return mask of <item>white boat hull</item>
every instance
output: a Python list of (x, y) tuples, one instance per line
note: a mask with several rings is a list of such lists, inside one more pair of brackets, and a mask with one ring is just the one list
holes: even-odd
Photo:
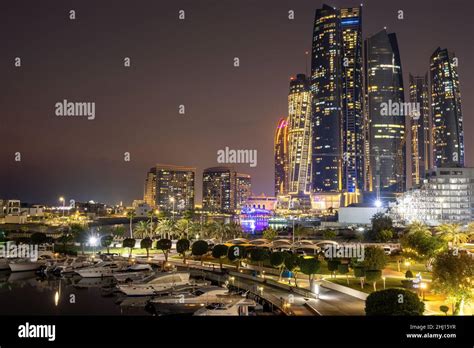
[(3, 270), (10, 270), (9, 263), (10, 262), (6, 259), (0, 259), (0, 271)]
[(40, 268), (43, 264), (44, 263), (36, 262), (9, 262), (9, 267), (12, 272), (17, 272), (34, 271)]
[(186, 285), (190, 282), (181, 282), (179, 283), (172, 283), (156, 285), (139, 284), (131, 285), (118, 285), (119, 290), (124, 293), (128, 296), (151, 296), (159, 292), (170, 290), (177, 286)]

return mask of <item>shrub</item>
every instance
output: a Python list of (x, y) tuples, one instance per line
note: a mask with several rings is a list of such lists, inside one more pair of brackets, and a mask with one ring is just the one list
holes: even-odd
[(410, 316), (423, 315), (424, 309), (424, 304), (415, 293), (408, 290), (395, 288), (383, 290), (374, 292), (368, 296), (365, 307), (366, 315), (391, 316), (400, 316), (398, 315)]

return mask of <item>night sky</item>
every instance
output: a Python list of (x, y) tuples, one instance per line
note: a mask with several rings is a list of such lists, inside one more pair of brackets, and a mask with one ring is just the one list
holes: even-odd
[[(0, 6), (0, 106), (0, 198), (17, 198), (30, 203), (55, 203), (60, 195), (78, 201), (93, 200), (108, 203), (141, 199), (146, 171), (156, 163), (197, 166), (196, 195), (200, 203), (202, 171), (206, 167), (218, 165), (216, 151), (225, 148), (258, 150), (258, 166), (238, 165), (238, 170), (252, 175), (254, 193), (273, 194), (273, 137), (278, 118), (286, 117), (289, 77), (305, 70), (305, 53), (311, 46), (314, 12), (324, 2), (305, 0), (99, 1), (32, 1), (1, 1)], [(474, 165), (474, 143), (469, 134), (474, 130), (472, 86), (474, 82), (473, 1), (390, 1), (372, 0), (363, 2), (363, 38), (385, 27), (398, 34), (406, 90), (408, 86), (408, 73), (423, 74), (428, 71), (430, 54), (439, 46), (455, 52), (458, 57), (466, 140), (466, 165)], [(63, 100), (96, 102), (96, 119), (55, 117), (55, 103)], [(326, 1), (330, 5), (340, 7), (357, 6), (361, 1)], [(14, 68), (14, 57), (22, 57), (22, 68)], [(123, 57), (131, 57), (131, 68), (123, 67)], [(177, 19), (180, 8), (186, 11), (185, 21)], [(76, 21), (69, 20), (70, 9), (76, 10)], [(14, 162), (14, 152), (21, 152), (21, 162)], [(131, 162), (124, 162), (124, 152), (131, 152)], [(178, 113), (179, 104), (185, 104), (185, 116)], [(295, 20), (288, 20), (289, 9), (295, 10)], [(233, 67), (233, 57), (239, 57), (241, 66)], [(404, 10), (404, 20), (397, 19), (399, 9)]]

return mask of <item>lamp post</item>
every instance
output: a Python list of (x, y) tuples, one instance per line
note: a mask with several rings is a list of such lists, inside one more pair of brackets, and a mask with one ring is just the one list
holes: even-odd
[(61, 196), (59, 199), (59, 200), (62, 204), (63, 209), (62, 210), (62, 216), (64, 217), (65, 204), (65, 200), (64, 197)]
[(420, 287), (422, 295), (422, 300), (425, 301), (425, 291), (427, 287), (427, 284), (423, 282), (420, 285)]
[(384, 276), (382, 276), (383, 284), (383, 288), (386, 289), (386, 277)]

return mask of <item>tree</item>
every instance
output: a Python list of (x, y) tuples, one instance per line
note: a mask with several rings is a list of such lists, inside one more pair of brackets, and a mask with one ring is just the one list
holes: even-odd
[(369, 246), (365, 248), (365, 253), (364, 260), (362, 263), (366, 270), (381, 270), (385, 267), (387, 262), (385, 253), (383, 249), (379, 247), (373, 246)]
[(415, 221), (408, 226), (406, 234), (410, 235), (411, 234), (417, 234), (419, 233), (428, 237), (431, 237), (432, 235), (431, 231), (428, 227), (428, 226), (419, 221)]
[(121, 245), (125, 248), (129, 248), (130, 249), (129, 258), (133, 257), (132, 256), (132, 251), (135, 246), (136, 240), (133, 238), (127, 238), (123, 240), (123, 244)]
[(309, 235), (309, 229), (299, 224), (297, 224), (296, 226), (295, 224), (294, 233), (295, 237), (299, 240)]
[(36, 232), (31, 235), (31, 240), (32, 244), (34, 244), (38, 245), (46, 243), (47, 239), (47, 238), (46, 234), (40, 232)]
[(140, 244), (140, 248), (142, 249), (146, 249), (147, 255), (147, 259), (149, 256), (149, 249), (152, 248), (153, 240), (149, 237), (145, 237), (145, 238), (141, 240)]
[(72, 235), (68, 233), (64, 233), (56, 240), (59, 241), (57, 242), (62, 244), (62, 252), (65, 253), (66, 253), (66, 245), (72, 242), (74, 239)]
[(217, 244), (219, 245), (215, 245), (212, 250), (212, 257), (219, 260), (220, 270), (222, 271), (223, 268), (222, 265), (223, 258), (227, 256), (228, 250), (228, 246), (224, 244)]
[(468, 304), (472, 301), (473, 293), (474, 259), (464, 253), (454, 253), (451, 251), (446, 251), (436, 256), (433, 263), (432, 280), (432, 286), (434, 291), (438, 293), (445, 294), (452, 303), (453, 310), (453, 315), (462, 314), (464, 305)]
[(445, 305), (441, 305), (439, 308), (441, 312), (445, 313), (446, 317), (449, 310), (449, 307)]
[(84, 255), (84, 246), (87, 242), (89, 237), (89, 235), (84, 226), (80, 224), (72, 224), (70, 227), (71, 233), (73, 237), (76, 242), (80, 243), (81, 247), (82, 254)]
[(361, 286), (361, 290), (362, 289), (364, 288), (365, 270), (364, 266), (360, 265), (353, 265), (354, 277), (359, 278)]
[(167, 238), (169, 239), (171, 235), (175, 230), (175, 221), (173, 220), (168, 219), (164, 218), (166, 219), (162, 219), (159, 221), (155, 230), (155, 233), (161, 237), (162, 238)]
[(146, 221), (139, 221), (136, 225), (134, 229), (134, 237), (137, 238), (144, 238), (148, 235), (149, 231), (149, 223)]
[(125, 228), (121, 225), (117, 225), (112, 228), (112, 235), (116, 237), (122, 238), (124, 236), (125, 232)]
[(282, 275), (284, 268), (285, 263), (285, 259), (289, 254), (285, 252), (277, 251), (271, 253), (269, 259), (271, 265), (279, 270), (279, 281), (281, 281)]
[[(383, 213), (377, 213), (371, 218), (372, 225), (372, 229), (365, 232), (365, 238), (370, 241), (384, 241), (388, 236), (393, 237), (393, 222), (391, 218), (387, 215)], [(381, 232), (384, 231), (392, 231), (392, 236), (389, 235), (388, 232)]]
[(190, 247), (190, 241), (187, 239), (179, 239), (176, 244), (176, 249), (179, 255), (180, 254), (183, 258), (183, 263), (186, 264), (186, 252), (189, 251)]
[(132, 227), (133, 219), (135, 216), (136, 215), (134, 210), (132, 209), (127, 212), (127, 217), (129, 218), (129, 222), (130, 238), (131, 240), (133, 237), (133, 231)]
[(469, 241), (470, 235), (470, 231), (462, 231), (460, 224), (443, 224), (436, 227), (436, 234), (445, 240), (452, 243), (453, 247), (457, 247)]
[(367, 281), (368, 282), (372, 282), (374, 290), (375, 292), (376, 290), (376, 282), (380, 280), (382, 276), (382, 272), (383, 271), (374, 269), (372, 270), (366, 270), (365, 273), (365, 278)]
[(329, 229), (323, 231), (323, 238), (326, 239), (330, 240), (334, 239), (337, 235), (337, 232), (333, 230)]
[(313, 289), (313, 285), (314, 277), (315, 274), (319, 273), (321, 267), (321, 263), (317, 258), (311, 257), (302, 257), (299, 262), (299, 266), (302, 273), (309, 276), (308, 277), (310, 285), (310, 289)]
[(238, 245), (233, 245), (229, 247), (227, 255), (228, 259), (232, 262), (236, 262), (238, 271), (240, 268), (241, 261), (247, 257), (246, 250), (244, 246)]
[(340, 263), (338, 266), (337, 270), (339, 274), (344, 275), (346, 275), (347, 284), (349, 285), (349, 277), (348, 279), (349, 273), (349, 265), (346, 263)]
[(203, 261), (203, 257), (209, 250), (209, 246), (207, 242), (203, 240), (198, 240), (192, 244), (191, 251), (192, 251), (192, 255), (201, 257), (200, 258), (201, 264), (202, 266)]
[(263, 231), (263, 238), (267, 239), (267, 240), (271, 241), (278, 237), (278, 232), (275, 230), (269, 227)]
[(331, 277), (335, 277), (335, 272), (337, 271), (338, 267), (341, 262), (339, 259), (328, 259), (327, 262), (327, 267), (328, 269), (331, 273)]
[(426, 260), (432, 258), (444, 248), (445, 244), (440, 238), (432, 236), (431, 233), (427, 233), (420, 229), (413, 230), (415, 231), (404, 234), (400, 239), (401, 246), (403, 251), (403, 256), (406, 258), (411, 258), (420, 261)]
[(371, 316), (419, 316), (423, 315), (425, 305), (416, 294), (408, 290), (396, 288), (382, 290), (373, 292), (367, 297), (365, 309), (366, 315)]
[(375, 240), (378, 242), (383, 242), (381, 243), (387, 242), (393, 238), (393, 231), (389, 229), (384, 229), (380, 231), (379, 231), (375, 237)]
[(112, 244), (113, 240), (113, 236), (111, 235), (105, 235), (100, 238), (100, 240), (101, 246), (106, 248), (108, 255), (109, 253), (110, 245)]
[(284, 262), (284, 263), (287, 270), (292, 273), (294, 278), (296, 288), (297, 286), (298, 288), (297, 279), (297, 273), (299, 265), (299, 259), (298, 255), (294, 254), (288, 254), (287, 258), (286, 256)]
[(260, 248), (256, 247), (251, 249), (250, 249), (248, 253), (250, 254), (250, 260), (258, 263), (259, 267), (262, 267), (263, 262), (269, 258), (269, 250), (265, 248)]
[(163, 238), (159, 240), (158, 240), (156, 244), (156, 247), (157, 249), (162, 251), (164, 255), (165, 259), (165, 263), (169, 262), (168, 261), (168, 256), (170, 251), (172, 247), (172, 241), (169, 239)]

